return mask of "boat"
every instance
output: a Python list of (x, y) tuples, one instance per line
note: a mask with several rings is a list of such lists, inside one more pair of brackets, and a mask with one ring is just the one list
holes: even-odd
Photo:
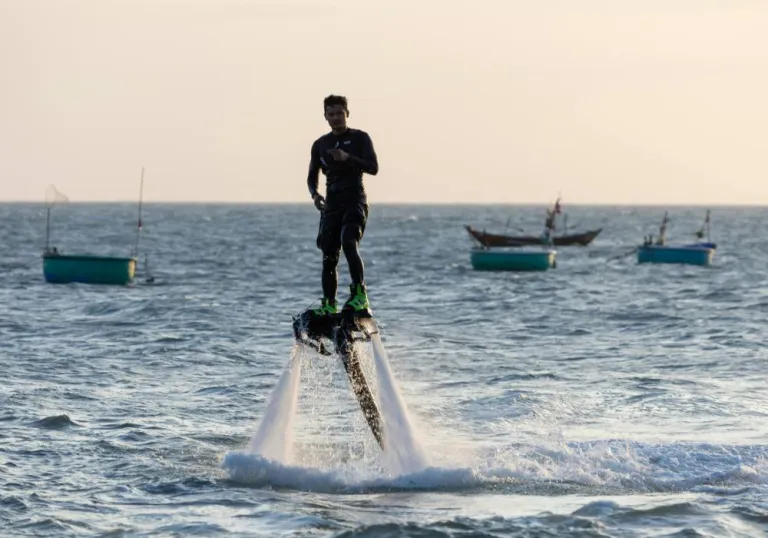
[[(472, 238), (476, 239), (479, 243), (487, 247), (516, 247), (523, 246), (540, 245), (544, 242), (542, 237), (532, 236), (512, 236), (508, 235), (492, 234), (477, 230), (468, 225), (464, 226)], [(551, 238), (553, 246), (587, 246), (595, 239), (602, 230), (601, 228), (580, 233), (557, 235)]]
[(121, 257), (86, 255), (72, 255), (60, 254), (55, 248), (43, 254), (43, 271), (45, 280), (49, 283), (77, 283), (115, 285), (129, 285), (135, 277), (137, 258), (133, 257)]
[[(68, 198), (50, 185), (46, 194), (47, 211), (45, 248), (42, 255), (43, 265), (43, 275), (46, 282), (54, 284), (81, 283), (85, 284), (126, 285), (133, 283), (136, 274), (139, 240), (142, 223), (141, 217), (144, 171), (142, 167), (138, 223), (134, 248), (130, 256), (111, 256), (88, 254), (64, 254), (56, 246), (50, 246), (51, 210), (57, 202), (67, 202)], [(146, 282), (151, 282), (155, 279), (149, 275)]]
[(473, 269), (488, 271), (545, 271), (556, 266), (556, 253), (555, 249), (525, 250), (493, 248), (473, 248), (470, 252), (470, 258)]
[[(658, 238), (655, 243), (652, 236), (646, 237), (643, 244), (637, 248), (637, 257), (638, 263), (660, 263), (683, 264), (702, 266), (709, 266), (712, 261), (717, 245), (709, 240), (709, 210), (705, 222), (708, 240), (695, 243), (675, 246), (666, 244), (666, 230), (669, 219), (666, 211), (661, 225)], [(703, 230), (696, 233), (699, 238), (703, 237)]]
[(487, 247), (514, 247), (536, 245), (559, 246), (588, 246), (602, 230), (602, 228), (590, 230), (580, 233), (567, 234), (567, 215), (563, 215), (564, 226), (566, 233), (558, 235), (553, 234), (556, 228), (556, 216), (562, 213), (562, 208), (559, 195), (554, 206), (546, 211), (545, 228), (541, 236), (534, 236), (526, 235), (516, 236), (512, 235), (492, 234), (477, 230), (468, 225), (464, 225), (467, 231), (480, 245)]
[(684, 264), (704, 266), (710, 265), (715, 252), (714, 248), (702, 246), (680, 246), (658, 245), (643, 245), (638, 247), (637, 254), (638, 263), (663, 263)]

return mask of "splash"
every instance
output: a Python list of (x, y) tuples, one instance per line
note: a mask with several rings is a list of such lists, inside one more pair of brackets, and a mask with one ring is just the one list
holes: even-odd
[(768, 493), (768, 446), (688, 444), (684, 443), (660, 444), (639, 443), (627, 440), (600, 441), (567, 443), (559, 447), (512, 445), (490, 447), (477, 452), (473, 458), (455, 467), (429, 467), (421, 471), (394, 476), (348, 467), (340, 467), (324, 470), (272, 462), (256, 454), (230, 452), (222, 464), (234, 481), (258, 487), (275, 486), (298, 490), (332, 493), (363, 493), (401, 491), (462, 491), (478, 489), (498, 492), (500, 487), (507, 491), (549, 496), (578, 493), (604, 495), (664, 493), (705, 493), (728, 494), (752, 491), (759, 495)]
[(376, 371), (379, 405), (384, 423), (384, 459), (391, 472), (398, 474), (412, 473), (422, 470), (427, 467), (427, 458), (419, 442), (409, 417), (407, 409), (389, 365), (388, 357), (379, 335), (375, 333), (372, 337), (374, 364)]
[[(440, 449), (430, 450), (429, 465), (391, 371), (384, 348), (377, 336), (372, 339), (373, 353), (366, 356), (372, 361), (369, 379), (375, 377), (375, 395), (384, 419), (385, 450), (377, 453), (377, 463), (353, 457), (326, 466), (290, 458), (299, 379), (303, 364), (295, 353), (270, 398), (267, 411), (248, 451), (230, 451), (221, 464), (232, 480), (256, 486), (275, 486), (300, 490), (347, 493), (400, 490), (409, 491), (458, 491), (478, 488), (494, 490), (500, 487), (513, 491), (546, 495), (585, 492), (589, 494), (619, 494), (685, 492), (727, 494), (731, 492), (755, 491), (758, 495), (768, 490), (768, 445), (729, 445), (675, 442), (663, 444), (646, 443), (623, 439), (568, 441), (560, 436), (490, 446), (471, 443), (457, 458), (456, 446), (449, 442)], [(450, 462), (436, 466), (442, 452), (450, 453)], [(323, 404), (328, 403), (327, 392), (321, 392)], [(320, 379), (320, 386), (329, 386), (328, 379)], [(318, 446), (313, 443), (308, 448), (317, 453)], [(356, 417), (362, 422), (360, 411), (356, 408)], [(324, 361), (329, 371), (336, 369)]]
[(301, 373), (301, 354), (298, 346), (294, 346), (291, 357), (270, 397), (264, 416), (249, 444), (249, 449), (269, 459), (285, 464), (290, 463), (293, 445), (293, 430), (296, 414)]
[[(264, 475), (265, 469), (275, 470), (264, 462), (296, 468), (329, 469), (346, 475), (350, 472), (358, 478), (363, 475), (398, 477), (421, 472), (427, 468), (427, 459), (389, 365), (389, 360), (379, 335), (375, 333), (370, 338), (370, 346), (358, 345), (354, 352), (363, 376), (378, 409), (383, 437), (382, 447), (370, 442), (375, 439), (371, 429), (379, 426), (365, 423), (362, 411), (369, 408), (359, 403), (360, 394), (355, 394), (350, 385), (360, 381), (349, 372), (341, 389), (346, 393), (337, 403), (329, 400), (330, 378), (312, 379), (326, 368), (312, 365), (330, 365), (326, 360), (303, 362), (303, 345), (295, 345), (290, 359), (269, 397), (264, 415), (245, 452), (226, 455), (227, 466), (232, 475), (250, 476), (247, 461), (252, 463), (254, 472)], [(321, 426), (322, 418), (350, 416), (352, 430), (326, 429)], [(312, 440), (307, 443), (295, 442), (295, 433), (309, 433), (309, 439), (320, 437), (325, 439), (319, 443)], [(306, 398), (310, 415), (306, 424), (298, 403)], [(303, 371), (309, 374), (308, 384), (300, 391)], [(352, 414), (336, 412), (350, 404), (354, 406)], [(352, 434), (351, 445), (345, 442), (339, 434)], [(355, 403), (347, 402), (347, 396)]]

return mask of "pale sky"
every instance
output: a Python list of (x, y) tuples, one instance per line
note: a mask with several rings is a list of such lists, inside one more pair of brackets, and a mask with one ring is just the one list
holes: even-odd
[(44, 201), (46, 186), (52, 183), (72, 201), (137, 200), (141, 167), (146, 166), (144, 201), (310, 201), (305, 186), (311, 142), (329, 130), (322, 116), (322, 100), (330, 92), (349, 97), (350, 125), (370, 133), (380, 160), (379, 176), (365, 178), (370, 202), (548, 203), (561, 192), (565, 203), (680, 204), (768, 204), (768, 137), (768, 2), (744, 0), (462, 0), (0, 0), (0, 200)]

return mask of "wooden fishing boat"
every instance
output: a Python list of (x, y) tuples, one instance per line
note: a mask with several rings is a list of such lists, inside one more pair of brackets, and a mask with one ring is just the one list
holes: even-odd
[[(477, 230), (468, 225), (464, 225), (470, 236), (486, 247), (515, 247), (531, 245), (540, 245), (544, 242), (541, 237), (533, 236), (512, 236), (508, 235), (492, 234)], [(602, 228), (591, 230), (581, 233), (557, 235), (552, 237), (552, 242), (554, 246), (587, 246), (595, 239), (602, 230)]]
[(552, 249), (532, 250), (504, 249), (475, 248), (470, 251), (470, 258), (473, 269), (488, 271), (545, 271), (555, 266), (556, 251)]

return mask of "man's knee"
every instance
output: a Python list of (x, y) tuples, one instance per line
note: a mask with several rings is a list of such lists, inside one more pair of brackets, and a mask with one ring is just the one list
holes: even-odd
[(351, 222), (344, 225), (341, 235), (341, 239), (342, 247), (346, 250), (351, 247), (356, 248), (363, 235), (363, 227), (358, 223)]
[(358, 248), (358, 244), (359, 244), (357, 240), (342, 241), (342, 248), (346, 256), (347, 255), (357, 252)]
[(323, 265), (325, 266), (336, 267), (339, 261), (340, 257), (340, 249), (332, 249), (330, 250), (324, 250), (323, 255)]
[(324, 257), (329, 255), (332, 256), (335, 252), (337, 257), (341, 249), (341, 241), (340, 232), (338, 229), (334, 231), (325, 230), (318, 235), (317, 246), (323, 253)]

